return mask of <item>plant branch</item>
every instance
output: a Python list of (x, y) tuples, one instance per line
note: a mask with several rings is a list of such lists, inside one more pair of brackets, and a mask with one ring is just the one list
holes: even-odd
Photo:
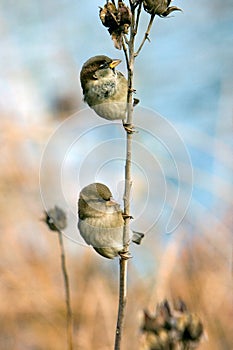
[(65, 293), (66, 301), (66, 309), (67, 317), (66, 315), (67, 321), (67, 337), (68, 349), (71, 350), (73, 349), (73, 332), (72, 327), (73, 323), (72, 318), (72, 312), (70, 298), (70, 293), (69, 280), (66, 265), (65, 255), (65, 251), (63, 242), (62, 233), (60, 230), (57, 230), (58, 234), (60, 247), (61, 253), (61, 262), (62, 272), (64, 280)]
[(141, 12), (142, 6), (142, 2), (140, 2), (137, 12), (137, 15), (135, 27), (135, 33), (137, 33), (139, 24), (139, 20)]
[[(126, 150), (125, 173), (124, 207), (124, 213), (125, 221), (123, 234), (123, 238), (124, 252), (120, 259), (120, 268), (119, 291), (119, 295), (118, 316), (116, 329), (115, 342), (114, 350), (120, 350), (123, 326), (124, 317), (127, 298), (127, 281), (128, 259), (130, 256), (129, 250), (130, 222), (130, 195), (132, 182), (131, 177), (132, 149), (132, 132), (126, 132)], [(128, 44), (128, 54), (126, 48), (123, 47), (125, 54), (128, 73), (128, 84), (127, 107), (127, 120), (126, 122), (128, 129), (132, 129), (133, 115), (133, 83), (134, 61), (134, 44), (136, 32), (135, 31), (135, 9), (130, 1), (131, 6), (132, 18), (132, 22), (130, 28), (130, 38)]]
[(121, 341), (122, 335), (123, 323), (127, 298), (127, 264), (128, 260), (121, 258), (120, 259), (120, 271), (119, 292), (119, 296), (118, 315), (116, 331), (115, 340), (115, 345), (114, 350), (120, 350)]
[(125, 38), (123, 38), (122, 45), (123, 50), (125, 55), (125, 59), (127, 68), (128, 71), (129, 69), (129, 59), (126, 45), (125, 40)]
[(125, 44), (129, 45), (129, 42), (126, 35), (124, 33), (123, 35)]
[(150, 18), (150, 20), (148, 24), (148, 26), (143, 39), (138, 49), (135, 53), (135, 57), (138, 56), (138, 55), (140, 52), (142, 48), (143, 47), (146, 40), (149, 40), (149, 34), (152, 27), (155, 16), (155, 14), (152, 14)]

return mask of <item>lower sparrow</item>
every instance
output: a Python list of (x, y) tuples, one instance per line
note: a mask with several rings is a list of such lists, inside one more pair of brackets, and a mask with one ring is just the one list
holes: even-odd
[(122, 61), (118, 59), (112, 59), (103, 55), (99, 55), (91, 58), (85, 62), (81, 70), (80, 78), (84, 96), (84, 101), (101, 117), (108, 120), (114, 120), (118, 119), (122, 120), (126, 119), (128, 85), (127, 80), (120, 71), (115, 70), (115, 67)]
[[(124, 222), (123, 214), (119, 204), (112, 199), (112, 193), (106, 185), (99, 183), (93, 183), (83, 188), (80, 194), (78, 205), (78, 217), (79, 215), (78, 227), (81, 235), (87, 244), (92, 246), (98, 253), (104, 257), (111, 259), (119, 255), (124, 254), (123, 238)], [(130, 231), (130, 239), (135, 243), (139, 244), (144, 234)]]

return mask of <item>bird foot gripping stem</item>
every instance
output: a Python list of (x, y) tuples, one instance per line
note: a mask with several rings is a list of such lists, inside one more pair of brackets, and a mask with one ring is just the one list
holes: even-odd
[(139, 132), (137, 131), (136, 131), (134, 126), (131, 124), (123, 123), (123, 126), (125, 130), (127, 133), (127, 134), (131, 134)]
[(133, 219), (133, 216), (126, 214), (123, 213), (122, 216), (124, 220), (127, 219)]
[(121, 251), (123, 252), (119, 252), (119, 255), (121, 259), (126, 260), (131, 259), (133, 257), (129, 251)]

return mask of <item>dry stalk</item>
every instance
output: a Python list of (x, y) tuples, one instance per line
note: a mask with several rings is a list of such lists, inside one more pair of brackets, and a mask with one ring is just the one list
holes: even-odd
[(155, 14), (152, 14), (149, 21), (147, 29), (144, 35), (144, 37), (138, 49), (135, 54), (135, 58), (139, 54), (144, 45), (146, 40), (149, 40), (150, 42), (149, 38), (149, 34), (152, 27), (155, 16)]
[(73, 329), (72, 312), (70, 298), (70, 291), (69, 280), (66, 266), (65, 253), (64, 245), (63, 240), (62, 233), (59, 229), (58, 232), (59, 242), (61, 253), (61, 265), (64, 282), (65, 291), (66, 309), (66, 318), (67, 326), (66, 324), (67, 330), (67, 345), (69, 350), (73, 350)]
[[(132, 152), (132, 144), (133, 132), (126, 131), (126, 150), (125, 173), (124, 205), (124, 211), (125, 223), (124, 227), (123, 240), (125, 249), (124, 256), (121, 256), (120, 261), (119, 295), (118, 314), (115, 339), (115, 350), (120, 350), (123, 326), (123, 323), (127, 298), (127, 280), (128, 260), (125, 256), (129, 255), (129, 240), (130, 226), (129, 228), (130, 220), (130, 196), (132, 183), (131, 174)], [(132, 22), (130, 28), (130, 38), (128, 42), (124, 42), (123, 46), (128, 74), (128, 86), (127, 107), (128, 105), (127, 114), (127, 126), (128, 130), (133, 129), (133, 84), (134, 62), (135, 57), (134, 52), (134, 45), (136, 32), (135, 27), (135, 9), (132, 3), (130, 1), (132, 16)], [(137, 22), (136, 26), (138, 24), (139, 12), (138, 11)], [(128, 46), (128, 50), (127, 52), (126, 43)], [(141, 6), (140, 9), (141, 12)]]
[(66, 266), (65, 251), (63, 240), (62, 230), (66, 228), (67, 224), (67, 218), (65, 213), (62, 209), (56, 206), (45, 213), (45, 217), (43, 220), (48, 226), (51, 231), (56, 231), (58, 235), (59, 242), (61, 255), (61, 268), (63, 276), (64, 282), (65, 295), (66, 307), (66, 319), (67, 341), (67, 350), (73, 350), (73, 324), (72, 313), (70, 293), (69, 279), (67, 270)]
[[(120, 253), (119, 303), (118, 304), (118, 314), (115, 338), (115, 350), (120, 350), (127, 296), (127, 278), (128, 260), (130, 256), (129, 250), (130, 234), (130, 196), (132, 184), (131, 174), (132, 156), (132, 143), (134, 130), (133, 121), (133, 113), (134, 103), (133, 94), (135, 90), (133, 88), (134, 64), (135, 59), (141, 51), (146, 41), (149, 40), (149, 34), (152, 27), (155, 16), (165, 17), (174, 11), (180, 11), (180, 9), (174, 6), (170, 6), (170, 1), (157, 0), (156, 2), (137, 0), (129, 0), (129, 6), (126, 6), (123, 1), (118, 0), (117, 5), (115, 0), (107, 1), (104, 8), (100, 8), (100, 18), (104, 26), (107, 27), (114, 43), (115, 48), (119, 49), (123, 49), (128, 75), (127, 115), (127, 119), (124, 125), (126, 132), (126, 148), (125, 171), (124, 206), (124, 224), (123, 239), (124, 251)], [(139, 48), (135, 52), (135, 38), (138, 30), (142, 6), (146, 12), (150, 13), (150, 19), (145, 33)], [(129, 40), (127, 39), (128, 29), (130, 30)]]

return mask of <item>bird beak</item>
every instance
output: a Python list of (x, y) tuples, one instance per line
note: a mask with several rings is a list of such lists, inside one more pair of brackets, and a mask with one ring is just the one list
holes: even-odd
[(112, 198), (110, 198), (110, 200), (106, 202), (106, 205), (109, 206), (113, 206), (117, 204), (117, 202)]
[(112, 69), (116, 67), (117, 65), (121, 63), (121, 60), (119, 59), (113, 59), (111, 63), (109, 65), (110, 68)]

